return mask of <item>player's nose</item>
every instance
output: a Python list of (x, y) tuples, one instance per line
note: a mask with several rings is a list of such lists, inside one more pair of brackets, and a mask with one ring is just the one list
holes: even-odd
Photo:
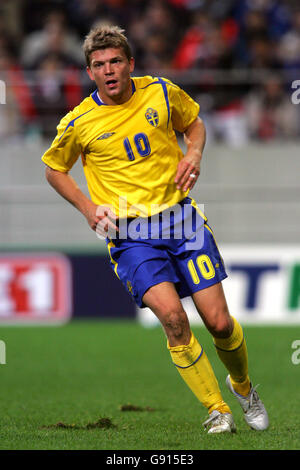
[(108, 62), (104, 64), (104, 71), (105, 75), (109, 75), (113, 73), (113, 69), (111, 64)]

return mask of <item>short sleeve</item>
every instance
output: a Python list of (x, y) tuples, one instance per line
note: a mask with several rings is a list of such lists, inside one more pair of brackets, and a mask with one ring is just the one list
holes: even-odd
[(68, 172), (73, 166), (77, 160), (81, 152), (81, 147), (78, 141), (74, 124), (76, 118), (73, 112), (70, 112), (62, 119), (57, 127), (57, 134), (50, 148), (46, 151), (42, 157), (42, 161), (48, 166), (55, 170), (63, 172)]
[(180, 132), (184, 132), (187, 128), (197, 117), (199, 113), (200, 108), (199, 104), (194, 101), (186, 92), (176, 85), (169, 82), (168, 90), (171, 108), (171, 118), (174, 129)]

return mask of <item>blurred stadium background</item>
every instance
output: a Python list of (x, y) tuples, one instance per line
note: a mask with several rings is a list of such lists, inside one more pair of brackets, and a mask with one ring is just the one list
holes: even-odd
[[(201, 116), (207, 125), (208, 137), (200, 180), (192, 195), (203, 205), (225, 260), (230, 277), (224, 284), (232, 311), (244, 323), (300, 323), (300, 163), (299, 152), (300, 130), (300, 107), (297, 90), (300, 73), (300, 8), (297, 0), (148, 0), (67, 0), (63, 1), (13, 0), (0, 2), (0, 67), (1, 93), (0, 116), (0, 323), (26, 322), (55, 322), (77, 317), (112, 318), (137, 318), (149, 325), (154, 320), (150, 313), (137, 311), (131, 299), (110, 269), (104, 243), (95, 236), (79, 213), (57, 195), (46, 182), (41, 157), (53, 138), (60, 118), (94, 90), (86, 74), (81, 42), (91, 27), (98, 22), (109, 22), (124, 27), (133, 48), (136, 61), (135, 75), (148, 74), (167, 77), (182, 87), (201, 104)], [(79, 161), (71, 173), (85, 191), (86, 185)], [(192, 319), (197, 322), (191, 304), (186, 304)]]

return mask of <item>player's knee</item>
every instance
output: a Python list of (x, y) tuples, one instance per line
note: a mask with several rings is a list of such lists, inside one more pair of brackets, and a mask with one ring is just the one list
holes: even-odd
[(185, 340), (188, 335), (189, 331), (189, 324), (187, 316), (184, 310), (179, 308), (169, 308), (167, 312), (165, 312), (164, 316), (163, 325), (167, 335), (169, 339), (172, 338), (176, 340), (176, 341)]
[(211, 333), (214, 337), (225, 338), (229, 337), (231, 334), (233, 329), (233, 325), (232, 320), (228, 312), (227, 308), (222, 308), (216, 310), (211, 317), (209, 325), (209, 329)]

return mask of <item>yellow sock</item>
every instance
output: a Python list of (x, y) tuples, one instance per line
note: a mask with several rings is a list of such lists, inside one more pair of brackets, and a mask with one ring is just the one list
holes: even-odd
[(227, 404), (223, 401), (216, 377), (209, 361), (202, 347), (192, 333), (190, 343), (187, 345), (183, 345), (171, 347), (168, 342), (168, 348), (170, 351), (171, 357), (181, 376), (186, 383), (202, 404), (207, 408), (210, 414), (213, 410), (217, 410), (223, 413), (227, 412), (231, 413), (230, 409)]
[(234, 324), (233, 332), (229, 338), (213, 338), (217, 353), (219, 357), (229, 372), (231, 382), (235, 391), (245, 397), (250, 391), (250, 380), (248, 374), (248, 356), (246, 343), (241, 325), (237, 321), (236, 319), (232, 317)]

